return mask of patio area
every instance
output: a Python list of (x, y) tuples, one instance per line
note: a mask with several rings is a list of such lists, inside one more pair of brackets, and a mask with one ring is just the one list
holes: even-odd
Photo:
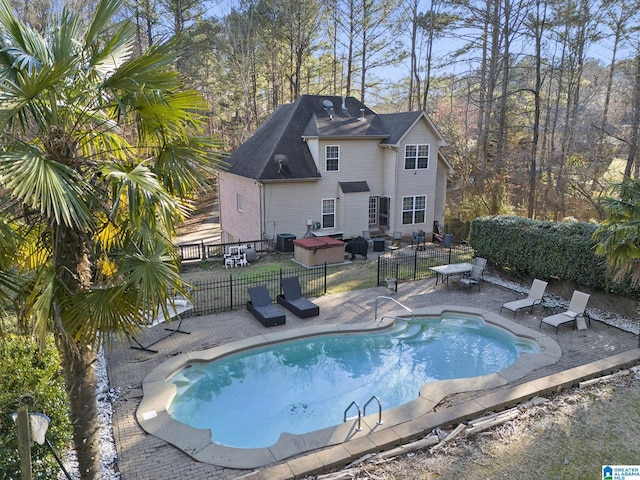
[[(108, 354), (107, 362), (111, 387), (117, 389), (119, 397), (114, 405), (113, 426), (120, 472), (122, 480), (172, 478), (213, 479), (255, 478), (274, 479), (301, 478), (332, 466), (345, 465), (367, 453), (385, 449), (425, 435), (437, 426), (476, 417), (486, 410), (506, 408), (532, 396), (569, 387), (584, 379), (605, 374), (640, 362), (640, 353), (637, 336), (593, 320), (589, 330), (576, 331), (566, 326), (557, 334), (550, 328), (545, 332), (557, 341), (563, 352), (560, 361), (550, 366), (537, 370), (510, 384), (485, 390), (460, 393), (448, 396), (438, 405), (433, 414), (425, 415), (414, 421), (339, 445), (299, 455), (255, 471), (225, 468), (198, 462), (173, 446), (145, 432), (137, 422), (135, 415), (142, 396), (142, 380), (155, 367), (180, 353), (202, 350), (260, 334), (284, 331), (303, 326), (358, 323), (373, 320), (376, 296), (390, 296), (412, 309), (442, 305), (467, 306), (498, 313), (503, 303), (520, 297), (511, 290), (487, 282), (483, 283), (480, 291), (435, 283), (435, 279), (398, 285), (398, 292), (392, 295), (387, 288), (381, 287), (323, 296), (313, 300), (320, 306), (320, 316), (302, 320), (287, 312), (286, 325), (266, 329), (246, 310), (185, 319), (182, 328), (192, 334), (176, 333), (156, 343), (157, 354), (121, 347)], [(516, 322), (537, 331), (544, 310), (538, 306), (531, 315), (524, 311), (519, 313)], [(163, 325), (157, 325), (138, 339), (144, 344), (167, 335)], [(378, 315), (399, 309), (395, 302), (379, 301)], [(506, 318), (511, 318), (511, 312), (506, 312)]]

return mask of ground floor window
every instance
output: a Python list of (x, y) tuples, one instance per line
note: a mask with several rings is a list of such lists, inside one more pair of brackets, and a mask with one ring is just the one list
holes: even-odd
[(335, 207), (336, 199), (322, 199), (322, 228), (335, 228)]
[(402, 223), (403, 225), (424, 223), (426, 218), (426, 196), (422, 195), (423, 196), (411, 196), (403, 197), (402, 202)]

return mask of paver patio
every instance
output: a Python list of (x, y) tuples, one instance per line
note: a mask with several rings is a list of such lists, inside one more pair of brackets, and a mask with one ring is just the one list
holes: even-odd
[[(122, 480), (153, 479), (231, 479), (243, 477), (271, 479), (301, 478), (326, 466), (345, 464), (369, 451), (388, 446), (393, 440), (373, 436), (366, 442), (341, 445), (302, 455), (256, 471), (230, 469), (198, 462), (173, 446), (145, 432), (136, 421), (135, 413), (142, 397), (142, 381), (149, 372), (164, 361), (180, 353), (206, 349), (266, 332), (264, 328), (246, 309), (222, 314), (184, 319), (182, 328), (192, 333), (188, 335), (177, 333), (160, 341), (154, 347), (160, 351), (154, 354), (121, 346), (106, 355), (111, 386), (118, 390), (120, 396), (114, 405), (113, 426), (118, 458), (118, 466)], [(534, 372), (511, 384), (489, 390), (456, 394), (446, 398), (436, 407), (441, 419), (450, 420), (474, 415), (478, 408), (497, 408), (518, 402), (521, 398), (554, 388), (570, 386), (586, 377), (607, 373), (620, 367), (640, 362), (640, 353), (637, 336), (593, 320), (590, 329), (577, 331), (565, 326), (556, 336), (552, 328), (548, 332), (560, 345), (564, 354), (558, 363)], [(398, 293), (390, 295), (388, 288), (381, 287), (323, 296), (313, 300), (320, 306), (320, 317), (300, 319), (287, 312), (287, 325), (269, 328), (270, 332), (320, 324), (357, 323), (373, 320), (376, 296), (391, 296), (408, 307), (415, 308), (437, 305), (451, 305), (475, 307), (498, 313), (502, 304), (519, 296), (512, 291), (484, 281), (480, 291), (443, 285), (435, 286), (435, 279), (398, 285)], [(515, 321), (537, 331), (543, 310), (538, 306), (533, 315), (521, 311)], [(140, 337), (143, 344), (167, 335), (163, 325), (157, 325)], [(379, 300), (378, 314), (399, 309), (393, 301)], [(433, 426), (434, 419), (423, 419), (426, 435)]]

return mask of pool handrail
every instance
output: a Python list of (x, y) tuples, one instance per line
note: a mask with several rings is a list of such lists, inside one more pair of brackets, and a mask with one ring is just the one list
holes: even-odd
[(358, 414), (357, 419), (357, 424), (356, 431), (360, 431), (362, 430), (361, 425), (362, 413), (361, 409), (359, 405), (356, 401), (352, 401), (350, 405), (346, 408), (344, 412), (343, 423), (347, 421), (347, 414), (351, 407), (355, 405)]
[[(374, 315), (374, 321), (377, 321), (378, 319), (377, 313), (378, 309), (378, 300), (383, 299), (387, 299), (391, 300), (406, 310), (411, 314), (411, 318), (413, 321), (414, 317), (414, 313), (411, 309), (392, 297), (386, 296), (378, 296), (377, 298), (376, 296)], [(381, 320), (386, 317), (384, 316), (379, 320)], [(394, 318), (396, 317), (391, 317)]]
[(378, 404), (378, 418), (377, 425), (379, 425), (383, 424), (382, 417), (382, 405), (380, 399), (375, 395), (373, 395), (365, 404), (363, 408), (363, 416), (366, 416), (366, 409), (369, 403), (371, 403), (374, 399)]

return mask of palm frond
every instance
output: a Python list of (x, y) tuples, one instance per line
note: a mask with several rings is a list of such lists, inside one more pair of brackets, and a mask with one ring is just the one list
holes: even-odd
[(83, 198), (87, 193), (82, 186), (84, 182), (77, 172), (58, 162), (44, 157), (38, 149), (22, 143), (17, 143), (0, 151), (0, 185), (7, 189), (24, 204), (40, 212), (59, 223), (84, 229), (91, 224), (91, 217)]
[(113, 334), (123, 342), (139, 333), (144, 324), (143, 312), (139, 310), (137, 297), (135, 289), (129, 288), (125, 285), (119, 285), (111, 287), (95, 288), (89, 291), (78, 292), (64, 299), (61, 305), (64, 311), (63, 320), (65, 328), (73, 337), (75, 341), (81, 344), (93, 345), (100, 349), (103, 341), (110, 342)]
[(120, 67), (105, 82), (105, 87), (111, 89), (115, 95), (124, 92), (136, 92), (144, 90), (152, 91), (157, 90), (168, 91), (174, 89), (180, 84), (179, 77), (173, 66), (178, 56), (174, 49), (175, 45), (170, 43), (153, 47), (139, 57), (131, 60)]
[(155, 242), (165, 232), (173, 230), (173, 220), (179, 213), (176, 208), (174, 198), (159, 184), (155, 175), (146, 164), (141, 164), (134, 165), (108, 165), (103, 168), (104, 179), (112, 185), (113, 198), (110, 217), (116, 224), (123, 225), (116, 219), (120, 218), (140, 241), (147, 242)]
[(31, 68), (46, 64), (51, 62), (51, 56), (46, 42), (42, 36), (27, 25), (16, 18), (14, 14), (14, 10), (9, 0), (0, 0), (0, 29), (7, 37), (7, 45), (12, 46), (17, 62), (15, 62), (16, 67), (21, 68), (28, 66)]
[(122, 0), (100, 0), (96, 7), (95, 12), (85, 36), (85, 50), (91, 50), (94, 44), (98, 42), (101, 36), (105, 35), (107, 30), (111, 28), (112, 26), (111, 22), (114, 16), (119, 12), (122, 7)]
[(132, 57), (135, 40), (134, 33), (134, 26), (130, 23), (124, 23), (121, 27), (110, 39), (109, 41), (101, 50), (97, 51), (91, 59), (91, 64), (94, 71), (97, 72), (101, 81), (114, 73)]
[(51, 113), (58, 105), (50, 105), (46, 108), (45, 103), (36, 104), (32, 102), (49, 89), (53, 89), (56, 85), (66, 83), (76, 65), (72, 59), (67, 61), (45, 66), (38, 70), (24, 70), (16, 76), (15, 82), (6, 80), (0, 86), (0, 129), (6, 128), (11, 122), (15, 115), (21, 115), (27, 124), (26, 115), (30, 114), (38, 124), (46, 123), (51, 120)]
[(634, 180), (627, 177), (620, 183), (614, 186), (614, 192), (618, 196), (602, 198), (600, 203), (608, 213), (607, 218), (594, 233), (593, 238), (597, 243), (595, 252), (599, 255), (605, 256), (610, 269), (614, 274), (614, 278), (620, 281), (629, 276), (633, 285), (640, 285), (640, 180)]
[(65, 7), (62, 14), (61, 20), (54, 31), (51, 49), (53, 57), (58, 62), (78, 56), (79, 46), (83, 23), (79, 15), (73, 13)]
[(193, 191), (193, 185), (204, 187), (213, 170), (224, 168), (222, 159), (226, 156), (222, 151), (222, 141), (209, 137), (199, 137), (191, 136), (184, 139), (178, 139), (165, 145), (157, 156), (154, 169), (160, 181), (169, 192), (183, 200), (189, 198)]

